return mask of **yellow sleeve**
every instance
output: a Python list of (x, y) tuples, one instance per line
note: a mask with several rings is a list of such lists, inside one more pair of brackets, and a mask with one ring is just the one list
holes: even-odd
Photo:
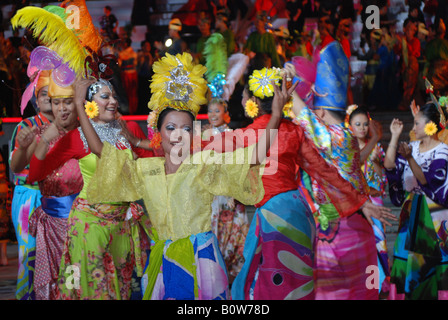
[(264, 196), (264, 189), (262, 181), (262, 176), (264, 165), (251, 166), (250, 163), (255, 145), (249, 147), (236, 149), (234, 152), (220, 153), (209, 150), (203, 151), (197, 154), (193, 157), (193, 161), (199, 161), (197, 157), (202, 156), (202, 165), (198, 166), (199, 171), (197, 175), (200, 184), (212, 194), (226, 196), (234, 198), (246, 205), (253, 205), (261, 201)]
[(96, 170), (89, 183), (87, 194), (87, 200), (91, 203), (114, 202), (129, 202), (136, 201), (142, 198), (142, 191), (143, 185), (141, 181), (137, 163), (132, 158), (132, 154), (127, 150), (119, 150), (108, 143), (104, 141), (101, 157), (97, 161)]

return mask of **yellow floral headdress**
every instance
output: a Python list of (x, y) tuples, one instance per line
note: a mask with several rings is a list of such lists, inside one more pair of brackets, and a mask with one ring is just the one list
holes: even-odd
[(199, 64), (194, 65), (192, 56), (188, 53), (184, 52), (175, 56), (167, 53), (166, 56), (157, 61), (153, 65), (153, 69), (154, 73), (150, 87), (152, 94), (150, 101), (148, 103), (148, 107), (156, 113), (152, 115), (151, 125), (154, 129), (157, 123), (158, 117), (163, 110), (169, 107), (174, 109), (188, 111), (196, 117), (199, 111), (201, 106), (207, 103), (206, 94), (208, 88), (207, 83), (203, 76), (207, 68)]
[(272, 97), (274, 94), (274, 88), (272, 82), (279, 86), (282, 78), (280, 74), (280, 69), (276, 68), (264, 68), (260, 70), (255, 70), (249, 78), (248, 85), (249, 83), (249, 88), (254, 95), (255, 96), (263, 100), (266, 97)]
[(188, 53), (184, 52), (175, 56), (168, 53), (153, 64), (153, 69), (154, 73), (150, 87), (152, 95), (147, 107), (153, 111), (149, 113), (148, 120), (148, 137), (151, 141), (151, 147), (156, 148), (160, 146), (160, 133), (156, 132), (157, 123), (160, 113), (167, 108), (171, 108), (190, 112), (196, 118), (201, 106), (207, 103), (206, 93), (208, 88), (204, 75), (207, 69), (202, 65), (193, 63), (193, 57)]

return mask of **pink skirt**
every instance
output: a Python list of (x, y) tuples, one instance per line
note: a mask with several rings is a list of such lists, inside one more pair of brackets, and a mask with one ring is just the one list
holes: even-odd
[(362, 214), (356, 213), (346, 218), (340, 218), (330, 223), (328, 228), (324, 231), (318, 225), (318, 238), (316, 250), (315, 291), (315, 300), (376, 300), (379, 298), (378, 281), (378, 273), (377, 252), (375, 244), (375, 237), (372, 227)]

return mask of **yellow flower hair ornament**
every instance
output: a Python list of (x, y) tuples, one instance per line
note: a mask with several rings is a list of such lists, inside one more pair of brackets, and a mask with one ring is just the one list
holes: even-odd
[(87, 102), (85, 105), (85, 111), (88, 117), (92, 119), (99, 115), (98, 107), (97, 103), (94, 101), (90, 101), (92, 102)]
[(245, 110), (248, 116), (252, 118), (256, 117), (258, 114), (259, 109), (258, 108), (258, 104), (254, 101), (250, 99), (249, 98), (246, 102), (245, 106)]
[(438, 129), (436, 124), (433, 122), (431, 121), (427, 123), (424, 128), (424, 131), (426, 135), (431, 136), (437, 133)]
[(266, 97), (272, 97), (274, 93), (274, 88), (271, 82), (273, 82), (278, 86), (280, 85), (280, 81), (282, 78), (280, 72), (278, 68), (264, 68), (260, 70), (255, 70), (249, 78), (248, 82), (250, 91), (258, 98), (263, 99)]

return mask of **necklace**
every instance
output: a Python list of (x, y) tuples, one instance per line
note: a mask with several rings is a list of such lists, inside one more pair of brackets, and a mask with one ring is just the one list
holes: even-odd
[(231, 130), (228, 126), (227, 124), (224, 124), (218, 127), (213, 126), (213, 134), (216, 134), (221, 133), (225, 131), (231, 131)]
[[(125, 137), (121, 135), (121, 127), (118, 121), (114, 120), (108, 123), (102, 124), (93, 121), (93, 120), (89, 119), (95, 131), (98, 135), (102, 143), (103, 142), (107, 142), (116, 147), (120, 146), (131, 150), (131, 146)], [(83, 143), (85, 151), (88, 152), (89, 148), (88, 145), (87, 140), (83, 132), (81, 127), (78, 127), (80, 134), (81, 139)]]

